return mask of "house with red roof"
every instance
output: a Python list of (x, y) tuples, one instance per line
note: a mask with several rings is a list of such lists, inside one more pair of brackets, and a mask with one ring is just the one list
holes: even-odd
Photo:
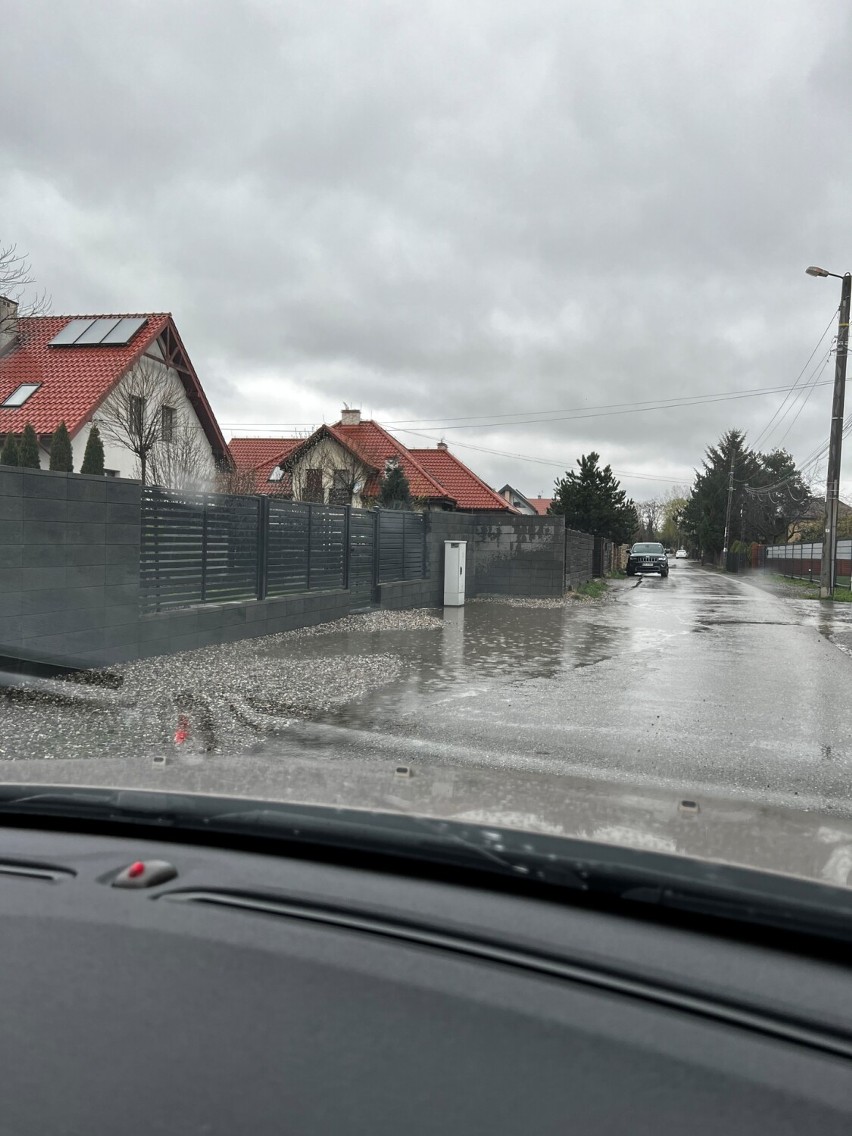
[(116, 441), (105, 427), (112, 409), (145, 369), (157, 397), (135, 396), (134, 411), (142, 417), (156, 413), (151, 432), (159, 447), (157, 469), (175, 469), (179, 446), (192, 452), (199, 477), (213, 477), (221, 466), (230, 462), (230, 452), (170, 313), (144, 313), (76, 316), (18, 316), (16, 303), (0, 296), (0, 438), (10, 433), (20, 436), (28, 422), (34, 426), (39, 442), (41, 466), (47, 468), (51, 436), (64, 420), (71, 438), (74, 469), (79, 471), (92, 423), (98, 420), (104, 444), (106, 472), (115, 476), (140, 477), (138, 456), (126, 445)]
[(552, 498), (536, 497), (527, 497), (507, 483), (498, 491), (500, 495), (513, 505), (518, 511), (526, 515), (546, 515), (552, 503)]
[(233, 437), (228, 444), (233, 466), (236, 473), (239, 491), (249, 494), (283, 495), (291, 497), (290, 478), (285, 478), (280, 468), (281, 464), (290, 453), (304, 439), (294, 438)]
[[(407, 479), (416, 508), (423, 510), (445, 510), (475, 512), (518, 512), (449, 451), (444, 442), (435, 449), (408, 449), (374, 420), (362, 420), (359, 409), (343, 409), (339, 423), (322, 425), (306, 439), (232, 439), (230, 445), (235, 468), (253, 471), (257, 479), (257, 491), (282, 494), (300, 500), (372, 507), (378, 498), (381, 479), (390, 462), (399, 465)], [(277, 448), (285, 451), (280, 459), (268, 456)], [(266, 489), (261, 488), (261, 479), (267, 475)]]

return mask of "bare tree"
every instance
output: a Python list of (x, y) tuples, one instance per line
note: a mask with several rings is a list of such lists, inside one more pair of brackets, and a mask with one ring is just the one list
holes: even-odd
[(98, 410), (96, 420), (103, 439), (136, 454), (138, 473), (143, 484), (153, 482), (172, 488), (200, 487), (211, 482), (214, 475), (212, 459), (189, 414), (183, 407), (184, 397), (182, 385), (172, 370), (144, 355), (119, 383)]
[(257, 492), (256, 473), (255, 469), (249, 468), (238, 469), (233, 465), (229, 465), (218, 470), (215, 479), (215, 490), (220, 493), (237, 496), (255, 495)]
[(664, 510), (663, 503), (656, 499), (652, 499), (637, 504), (637, 510), (643, 539), (652, 541), (657, 539), (658, 531)]
[(208, 489), (214, 482), (210, 451), (203, 438), (184, 412), (177, 409), (167, 437), (163, 430), (150, 452), (148, 466), (150, 483), (171, 489), (201, 490)]
[(45, 314), (50, 309), (51, 299), (45, 292), (37, 293), (27, 303), (22, 300), (27, 291), (35, 282), (29, 262), (25, 256), (18, 253), (16, 244), (0, 245), (0, 295), (18, 306), (5, 316), (0, 309), (0, 333), (5, 329), (4, 324), (10, 324), (16, 316), (36, 316)]

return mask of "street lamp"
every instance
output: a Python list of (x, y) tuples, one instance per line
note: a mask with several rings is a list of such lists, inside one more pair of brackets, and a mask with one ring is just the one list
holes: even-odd
[(843, 426), (847, 358), (850, 312), (850, 299), (852, 295), (852, 276), (849, 272), (841, 276), (816, 266), (806, 268), (807, 275), (818, 277), (834, 277), (842, 280), (837, 340), (835, 376), (830, 431), (827, 480), (826, 488), (824, 537), (821, 561), (820, 599), (832, 598), (834, 589), (840, 467)]

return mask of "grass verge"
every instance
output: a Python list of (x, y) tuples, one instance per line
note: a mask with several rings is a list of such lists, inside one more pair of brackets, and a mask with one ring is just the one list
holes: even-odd
[(576, 595), (594, 599), (600, 598), (606, 591), (608, 585), (605, 580), (595, 579), (579, 586), (575, 591)]
[[(819, 599), (819, 584), (806, 580), (802, 580), (789, 577), (779, 574), (772, 574), (771, 579), (776, 582), (796, 589), (800, 594), (802, 599)], [(836, 586), (834, 591), (833, 602), (852, 603), (852, 591), (843, 585)]]

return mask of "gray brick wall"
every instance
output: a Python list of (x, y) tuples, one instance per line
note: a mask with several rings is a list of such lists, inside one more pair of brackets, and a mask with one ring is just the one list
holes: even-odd
[(350, 611), (350, 592), (337, 590), (244, 603), (212, 604), (155, 615), (141, 615), (139, 582), (141, 487), (136, 481), (0, 467), (0, 655), (64, 667), (98, 666), (270, 634), (339, 618)]
[(137, 483), (115, 479), (0, 467), (0, 628), (0, 652), (60, 665), (77, 666), (136, 657), (138, 638), (138, 581), (140, 517), (140, 495)]
[(565, 582), (567, 588), (575, 589), (593, 578), (593, 565), (594, 537), (589, 534), (566, 528), (565, 535)]
[(560, 517), (539, 517), (491, 514), (435, 513), (428, 514), (429, 526), (428, 544), (431, 564), (438, 570), (432, 572), (430, 583), (433, 603), (442, 603), (444, 542), (448, 540), (467, 540), (467, 572), (466, 595), (471, 598), (479, 595), (498, 594), (545, 598), (562, 596), (564, 588), (565, 558), (565, 527)]
[[(204, 605), (153, 615), (140, 615), (140, 556), (141, 486), (129, 480), (0, 467), (0, 655), (70, 667), (98, 666), (270, 634), (338, 618), (350, 612), (350, 591), (341, 589), (256, 601)], [(427, 514), (427, 580), (385, 583), (379, 587), (380, 606), (393, 609), (443, 605), (444, 541), (467, 540), (467, 595), (502, 594), (537, 597), (560, 596), (566, 584), (574, 587), (591, 577), (592, 537), (565, 530), (560, 518), (504, 516), (496, 514), (433, 513)]]

